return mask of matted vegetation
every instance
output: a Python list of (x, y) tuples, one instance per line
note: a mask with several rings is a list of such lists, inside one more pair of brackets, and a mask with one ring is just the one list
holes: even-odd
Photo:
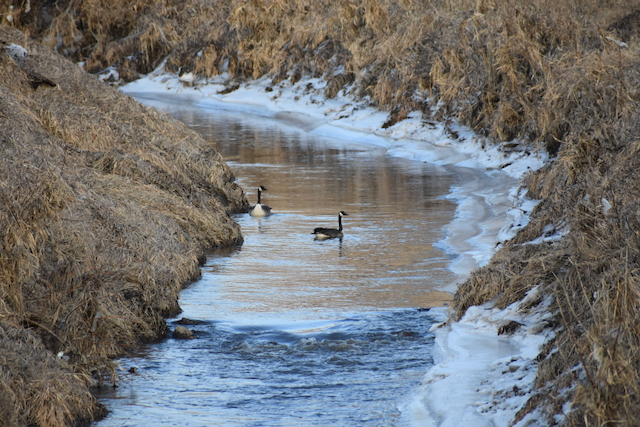
[[(198, 277), (206, 249), (243, 241), (238, 226), (229, 215), (249, 207), (241, 189), (233, 182), (234, 176), (215, 149), (189, 128), (165, 115), (145, 107), (81, 70), (78, 66), (27, 39), (18, 31), (0, 26), (0, 40), (25, 45), (30, 52), (23, 62), (14, 60), (4, 51), (0, 52), (0, 309), (0, 425), (63, 426), (94, 418), (103, 411), (89, 392), (89, 386), (115, 382), (113, 360), (134, 345), (163, 337), (167, 328), (162, 316), (179, 313), (178, 294), (185, 284)], [(45, 75), (58, 86), (35, 88), (28, 82), (33, 72)]]
[[(166, 70), (179, 73), (194, 72), (201, 79), (228, 71), (230, 89), (244, 80), (270, 74), (275, 85), (296, 81), (306, 74), (327, 79), (326, 96), (330, 98), (345, 90), (389, 112), (388, 127), (413, 110), (422, 110), (428, 118), (443, 120), (454, 117), (488, 138), (486, 143), (511, 141), (513, 147), (543, 144), (556, 161), (527, 177), (524, 184), (533, 198), (541, 199), (530, 224), (499, 250), (490, 264), (474, 273), (455, 295), (454, 316), (461, 317), (469, 306), (497, 298), (500, 307), (522, 298), (529, 289), (540, 285), (554, 300), (557, 335), (540, 356), (536, 395), (519, 416), (540, 405), (554, 424), (554, 415), (567, 410), (566, 425), (640, 425), (638, 378), (640, 372), (638, 255), (640, 222), (638, 155), (640, 83), (640, 5), (629, 1), (465, 0), (344, 0), (332, 1), (232, 0), (138, 1), (134, 0), (57, 2), (55, 7), (46, 1), (13, 2), (0, 0), (0, 13), (10, 13), (14, 25), (76, 61), (83, 61), (91, 73), (113, 66), (127, 82), (165, 62)], [(93, 185), (111, 189), (113, 184), (99, 179), (138, 179), (158, 165), (139, 152), (123, 153), (101, 149), (86, 160), (90, 170), (103, 172)], [(74, 132), (59, 116), (34, 110), (33, 114), (60, 138), (72, 138)], [(77, 188), (64, 185), (65, 180), (50, 180), (45, 196), (62, 206)], [(527, 243), (555, 229), (566, 232), (560, 241)], [(54, 175), (57, 168), (38, 165), (38, 173)], [(63, 208), (35, 212), (36, 217), (49, 217)], [(19, 249), (16, 254), (30, 260), (31, 252)], [(15, 269), (15, 275), (28, 275), (30, 270)], [(110, 215), (117, 216), (116, 207), (107, 204)], [(70, 237), (61, 248), (74, 243)]]

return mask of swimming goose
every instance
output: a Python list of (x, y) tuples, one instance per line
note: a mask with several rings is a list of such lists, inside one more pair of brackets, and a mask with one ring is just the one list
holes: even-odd
[(331, 228), (315, 228), (312, 234), (315, 234), (315, 239), (322, 240), (334, 238), (342, 238), (343, 236), (342, 230), (343, 230), (341, 218), (348, 215), (345, 211), (340, 211), (338, 218), (339, 225), (339, 229)]
[(257, 203), (249, 212), (251, 216), (266, 216), (271, 214), (271, 207), (261, 203), (261, 191), (268, 191), (263, 185), (257, 188), (258, 196)]

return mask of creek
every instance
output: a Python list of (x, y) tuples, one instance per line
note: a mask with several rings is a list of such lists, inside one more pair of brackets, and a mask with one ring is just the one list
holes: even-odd
[[(428, 331), (435, 322), (427, 308), (448, 304), (451, 294), (441, 291), (457, 279), (450, 266), (455, 256), (445, 253), (442, 243), (457, 206), (445, 196), (463, 179), (456, 169), (389, 156), (383, 148), (310, 134), (293, 123), (239, 113), (202, 109), (150, 99), (139, 100), (164, 110), (193, 128), (218, 149), (231, 167), (252, 205), (257, 201), (256, 187), (263, 185), (262, 202), (272, 207), (273, 215), (261, 218), (240, 214), (233, 216), (241, 226), (245, 241), (241, 246), (209, 252), (201, 279), (188, 286), (180, 295), (181, 315), (167, 321), (172, 329), (181, 317), (198, 321), (197, 325), (186, 325), (200, 337), (194, 340), (166, 339), (120, 361), (123, 376), (118, 387), (101, 389), (96, 395), (111, 413), (95, 427), (130, 426), (387, 426), (407, 424), (403, 409), (432, 363), (433, 335)], [(338, 211), (349, 213), (343, 218), (344, 238), (317, 242), (311, 232), (315, 227), (337, 227)]]

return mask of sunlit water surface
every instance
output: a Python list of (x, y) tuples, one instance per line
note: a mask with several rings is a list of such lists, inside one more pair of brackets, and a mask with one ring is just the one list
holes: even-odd
[[(451, 260), (434, 245), (444, 237), (443, 227), (451, 220), (456, 206), (443, 199), (456, 178), (443, 167), (387, 156), (383, 149), (312, 135), (286, 123), (236, 113), (195, 109), (173, 102), (170, 106), (146, 99), (148, 104), (161, 108), (196, 129), (224, 155), (252, 204), (256, 201), (256, 186), (266, 186), (262, 202), (272, 206), (274, 214), (261, 219), (244, 214), (236, 215), (245, 239), (243, 246), (210, 252), (201, 279), (180, 293), (181, 317), (167, 321), (172, 328), (183, 317), (203, 322), (190, 327), (200, 339), (185, 341), (170, 339), (148, 347), (144, 353), (122, 360), (123, 374), (119, 388), (102, 390), (97, 397), (112, 412), (95, 426), (383, 426), (399, 425), (401, 408), (431, 364), (432, 334), (428, 331), (433, 322), (426, 307), (445, 304), (451, 296), (436, 290), (455, 279), (446, 266)], [(343, 220), (345, 237), (341, 240), (315, 241), (311, 231), (316, 227), (337, 227), (337, 214), (342, 210), (349, 214)], [(137, 374), (126, 373), (133, 366)]]

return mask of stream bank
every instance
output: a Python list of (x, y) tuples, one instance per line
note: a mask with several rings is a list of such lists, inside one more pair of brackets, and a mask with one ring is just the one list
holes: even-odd
[(164, 316), (179, 312), (178, 295), (183, 286), (198, 277), (208, 249), (242, 242), (242, 234), (230, 214), (248, 209), (248, 203), (228, 166), (209, 144), (177, 120), (141, 105), (87, 73), (74, 64), (34, 42), (25, 43), (25, 36), (16, 30), (0, 26), (0, 39), (8, 46), (0, 51), (0, 196), (1, 251), (0, 266), (2, 301), (0, 308), (0, 418), (6, 426), (61, 426), (90, 421), (104, 412), (88, 389), (99, 384), (109, 385), (116, 381), (114, 360), (142, 342), (157, 340), (166, 334)]
[(327, 99), (348, 91), (386, 111), (385, 130), (417, 111), (425, 113), (426, 124), (442, 119), (448, 134), (455, 136), (457, 119), (487, 137), (486, 146), (500, 145), (509, 150), (534, 143), (557, 160), (525, 178), (529, 198), (541, 200), (532, 216), (486, 265), (462, 284), (456, 296), (454, 321), (463, 317), (468, 308), (485, 304), (508, 307), (542, 284), (543, 295), (551, 296), (557, 338), (542, 349), (535, 382), (537, 393), (525, 406), (524, 412), (541, 407), (550, 422), (576, 425), (615, 423), (638, 426), (638, 347), (638, 207), (637, 146), (639, 103), (638, 9), (621, 0), (609, 2), (537, 1), (493, 2), (489, 1), (375, 2), (339, 1), (329, 8), (322, 2), (205, 2), (193, 0), (169, 8), (161, 1), (141, 5), (133, 1), (119, 1), (97, 6), (89, 1), (56, 10), (47, 3), (27, 2), (18, 7), (3, 4), (4, 23), (22, 28), (94, 71), (111, 81), (131, 81), (156, 69), (166, 59), (166, 69), (192, 81), (230, 72), (229, 90), (250, 79), (268, 75), (273, 84), (298, 81), (303, 76), (325, 76)]

